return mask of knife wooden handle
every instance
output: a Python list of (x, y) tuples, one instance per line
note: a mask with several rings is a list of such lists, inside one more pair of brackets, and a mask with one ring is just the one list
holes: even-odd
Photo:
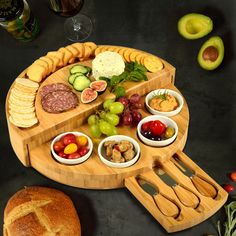
[(179, 199), (181, 203), (187, 207), (190, 207), (195, 209), (199, 204), (200, 203), (199, 199), (195, 194), (190, 191), (179, 185), (177, 185), (172, 187), (174, 191)]
[(163, 214), (166, 216), (175, 218), (176, 217), (179, 215), (179, 211), (180, 211), (176, 204), (175, 204), (171, 201), (162, 195), (161, 194), (157, 194), (153, 196), (153, 197), (155, 201), (157, 206), (162, 213)]
[(191, 178), (192, 181), (194, 185), (198, 191), (200, 193), (204, 196), (213, 198), (214, 199), (217, 195), (217, 191), (215, 187), (211, 184), (204, 180), (198, 176), (197, 175), (193, 175)]

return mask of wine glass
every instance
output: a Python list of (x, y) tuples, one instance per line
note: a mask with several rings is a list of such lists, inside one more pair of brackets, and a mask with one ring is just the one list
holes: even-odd
[(83, 0), (49, 0), (50, 6), (53, 12), (59, 15), (64, 17), (68, 17), (65, 21), (64, 26), (64, 30), (67, 38), (72, 41), (83, 41), (89, 37), (92, 32), (93, 26), (91, 19), (86, 15), (84, 14), (78, 13), (81, 9), (83, 5)]

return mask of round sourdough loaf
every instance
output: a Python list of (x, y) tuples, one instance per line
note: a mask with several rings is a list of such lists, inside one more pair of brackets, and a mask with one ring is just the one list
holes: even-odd
[(6, 236), (81, 236), (81, 230), (80, 221), (75, 208), (70, 198), (60, 191), (54, 189), (43, 187), (34, 186), (32, 187), (26, 187), (13, 195), (9, 200), (4, 211), (4, 216), (3, 235)]

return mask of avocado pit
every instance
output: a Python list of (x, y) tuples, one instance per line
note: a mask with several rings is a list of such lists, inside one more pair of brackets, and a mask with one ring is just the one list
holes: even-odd
[(212, 46), (210, 46), (206, 48), (203, 52), (202, 56), (205, 61), (209, 61), (213, 62), (217, 60), (219, 53), (216, 47)]

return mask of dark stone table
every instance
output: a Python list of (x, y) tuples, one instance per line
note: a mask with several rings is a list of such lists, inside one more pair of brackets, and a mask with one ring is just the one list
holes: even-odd
[[(187, 0), (178, 1), (174, 0), (145, 0), (122, 0), (118, 1), (98, 0), (86, 0), (81, 11), (92, 18), (94, 25), (94, 30), (88, 41), (93, 41), (99, 44), (122, 45), (139, 49), (158, 55), (176, 67), (176, 86), (183, 94), (188, 104), (190, 112), (190, 122), (188, 138), (184, 151), (203, 169), (220, 184), (231, 182), (226, 174), (236, 170), (235, 151), (236, 121), (236, 86), (235, 77), (236, 71), (235, 56), (236, 34), (236, 2), (232, 0), (222, 1), (211, 0), (207, 1)], [(10, 144), (5, 115), (5, 99), (10, 86), (20, 72), (35, 60), (49, 51), (56, 50), (71, 43), (64, 37), (63, 24), (65, 19), (53, 14), (49, 9), (47, 0), (36, 1), (30, 0), (29, 3), (36, 17), (39, 21), (41, 29), (40, 35), (33, 41), (29, 43), (24, 43), (16, 41), (2, 29), (0, 29), (0, 47), (1, 101), (1, 143), (0, 182), (1, 189), (0, 200), (1, 225), (3, 220), (3, 211), (8, 198), (24, 186), (39, 185), (53, 187), (63, 191), (71, 197), (78, 211), (81, 220), (83, 236), (93, 236), (104, 235), (121, 236), (168, 235), (161, 226), (137, 200), (131, 195), (127, 189), (109, 190), (87, 190), (67, 186), (55, 182), (43, 176), (33, 169), (24, 167), (17, 158)], [(214, 22), (214, 29), (209, 35), (197, 40), (189, 41), (179, 35), (177, 29), (177, 21), (183, 15), (191, 12), (204, 13), (212, 18)], [(223, 38), (225, 45), (225, 57), (221, 66), (213, 72), (205, 71), (199, 67), (196, 57), (201, 44), (210, 37), (218, 34)], [(215, 223), (219, 219), (223, 219), (224, 212), (223, 207), (218, 213), (204, 222), (187, 230), (172, 235), (190, 236), (212, 234), (217, 235)]]

